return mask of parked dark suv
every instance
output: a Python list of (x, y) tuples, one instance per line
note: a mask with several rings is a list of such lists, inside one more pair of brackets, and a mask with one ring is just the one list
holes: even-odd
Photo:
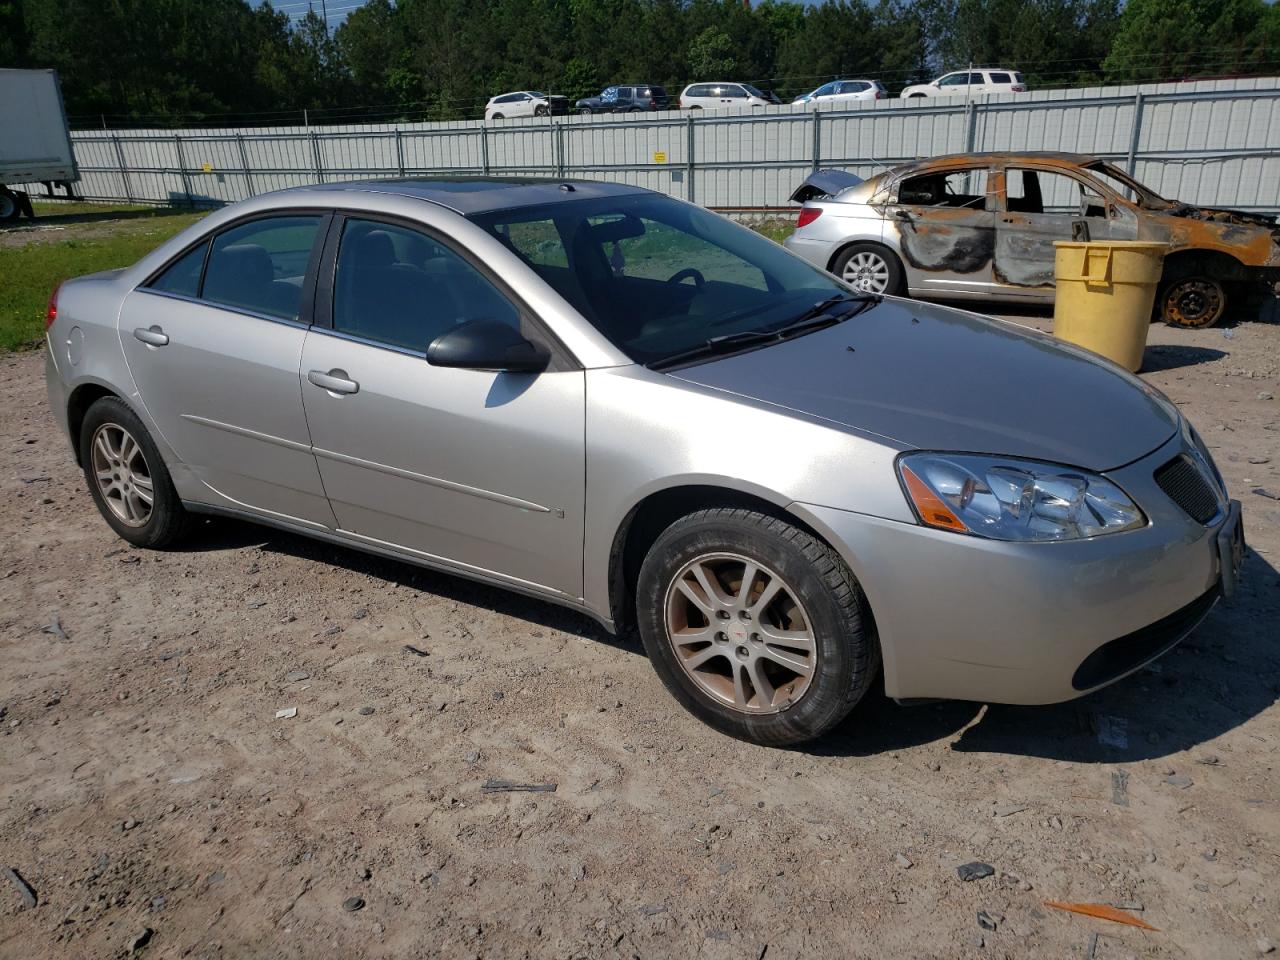
[(667, 109), (669, 99), (664, 87), (647, 84), (609, 86), (597, 96), (577, 100), (574, 109), (576, 113), (583, 114), (617, 112), (637, 112)]

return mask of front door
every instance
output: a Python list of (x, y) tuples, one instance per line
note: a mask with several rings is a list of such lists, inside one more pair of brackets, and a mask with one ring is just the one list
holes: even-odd
[(885, 205), (886, 231), (896, 231), (910, 289), (915, 293), (936, 297), (990, 293), (994, 287), (992, 261), (995, 239), (995, 203), (989, 192), (989, 169), (982, 165), (918, 174), (896, 184), (895, 200)]
[(121, 343), (141, 401), (164, 439), (196, 477), (221, 496), (237, 504), (331, 528), (333, 520), (312, 454), (299, 385), (299, 364), (308, 326), (301, 314), (309, 270), (325, 218), (319, 214), (281, 214), (234, 225), (190, 251), (125, 299), (119, 320)]
[(1027, 166), (1007, 168), (1004, 172), (1001, 210), (997, 227), (994, 276), (1004, 295), (1014, 294), (1036, 299), (1052, 298), (1055, 266), (1054, 241), (1132, 239), (1131, 231), (1124, 229), (1125, 220), (1112, 220), (1113, 208), (1094, 185), (1060, 171)]
[(302, 357), (304, 404), (321, 475), (341, 531), (368, 542), (407, 549), (428, 558), (574, 598), (581, 597), (584, 493), (585, 375), (562, 360), (541, 374), (518, 374), (435, 367), (425, 361), (426, 346), (436, 337), (463, 321), (485, 318), (506, 322), (537, 338), (534, 321), (489, 278), (441, 239), (402, 224), (353, 218), (346, 219), (337, 250), (332, 290), (319, 293), (331, 315), (329, 329), (313, 328)]

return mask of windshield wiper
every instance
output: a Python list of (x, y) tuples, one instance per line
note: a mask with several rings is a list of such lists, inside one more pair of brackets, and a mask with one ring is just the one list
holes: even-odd
[[(662, 369), (693, 360), (737, 351), (745, 347), (780, 341), (842, 322), (881, 302), (882, 298), (876, 294), (851, 294), (843, 293), (818, 302), (785, 325), (768, 330), (738, 332), (709, 338), (692, 347), (648, 363), (650, 369)], [(841, 304), (849, 304), (850, 310), (836, 310)]]
[(648, 366), (652, 369), (661, 369), (690, 360), (736, 351), (743, 347), (777, 340), (777, 331), (745, 331), (711, 337), (692, 347), (650, 362)]

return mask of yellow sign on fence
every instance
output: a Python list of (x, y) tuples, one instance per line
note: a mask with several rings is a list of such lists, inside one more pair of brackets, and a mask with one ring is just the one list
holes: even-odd
[(653, 155), (653, 162), (656, 164), (663, 164), (667, 162), (667, 154), (663, 151), (656, 151)]
[(207, 173), (211, 173), (213, 170), (212, 164), (206, 161), (202, 165), (202, 172)]

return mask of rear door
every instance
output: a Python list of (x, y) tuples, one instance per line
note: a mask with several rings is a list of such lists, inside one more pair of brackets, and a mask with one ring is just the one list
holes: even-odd
[[(325, 488), (341, 531), (374, 544), (388, 544), (522, 586), (581, 597), (584, 490), (585, 375), (497, 280), (442, 236), (406, 222), (380, 220), (352, 214), (334, 233), (317, 293), (317, 325), (308, 337), (301, 364), (306, 415)], [(424, 355), (431, 340), (462, 322), (483, 318), (509, 323), (550, 346), (558, 358), (548, 371), (534, 375), (445, 368), (428, 365)]]
[(935, 295), (989, 293), (995, 288), (992, 267), (996, 223), (995, 200), (990, 192), (991, 178), (987, 165), (973, 165), (923, 173), (900, 180), (892, 194), (894, 200), (884, 206), (886, 234), (895, 230), (910, 289)]
[(183, 254), (125, 299), (119, 321), (122, 347), (142, 402), (165, 440), (197, 478), (219, 494), (241, 505), (329, 528), (334, 523), (312, 454), (299, 385), (299, 366), (310, 315), (309, 297), (328, 214), (282, 211), (229, 226)]

